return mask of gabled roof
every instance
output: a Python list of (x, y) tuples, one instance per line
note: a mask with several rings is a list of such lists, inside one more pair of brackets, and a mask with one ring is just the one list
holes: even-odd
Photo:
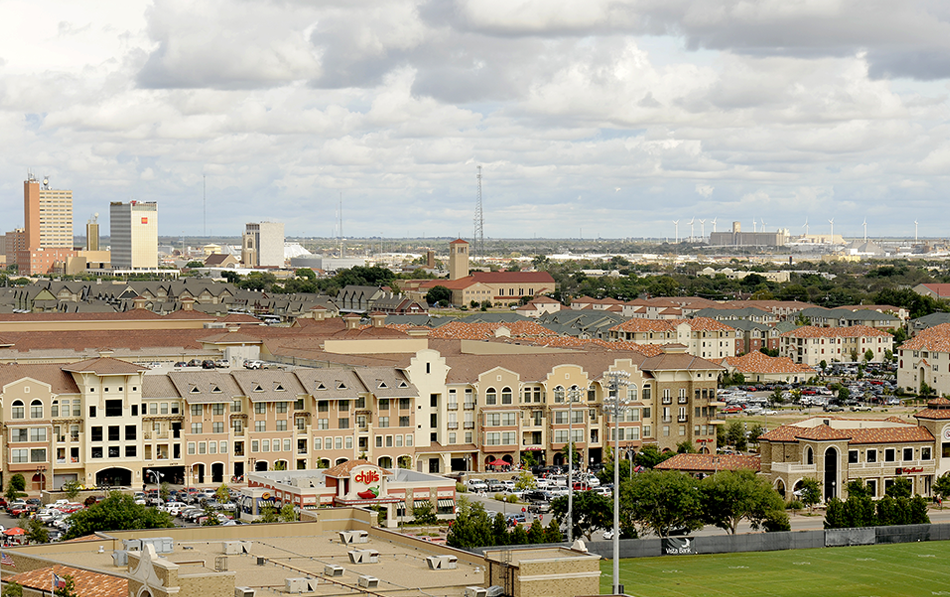
[(234, 371), (230, 374), (241, 389), (243, 395), (247, 396), (252, 402), (294, 402), (299, 395), (307, 394), (307, 390), (293, 373), (282, 371), (260, 370), (248, 370), (244, 371)]
[(378, 398), (390, 398), (413, 397), (418, 396), (418, 390), (409, 381), (402, 372), (390, 367), (372, 367), (356, 369), (355, 373), (367, 390), (371, 392)]
[[(243, 393), (231, 375), (223, 371), (211, 370), (203, 371), (176, 371), (168, 373), (168, 377), (180, 397), (190, 404), (211, 404), (230, 403), (236, 395), (240, 397)], [(168, 386), (163, 388), (155, 384), (150, 389), (166, 391)], [(146, 386), (142, 386), (144, 391)]]
[(125, 361), (108, 357), (100, 357), (61, 366), (63, 370), (69, 372), (92, 372), (98, 375), (127, 375), (136, 374), (149, 368)]
[(678, 470), (692, 472), (712, 472), (728, 470), (732, 471), (745, 469), (758, 472), (760, 468), (760, 456), (756, 455), (723, 454), (719, 455), (713, 454), (678, 454), (656, 465), (654, 469), (663, 470)]
[(49, 567), (39, 568), (4, 578), (5, 582), (15, 582), (23, 586), (45, 594), (50, 591), (53, 572), (61, 577), (70, 576), (73, 580), (76, 594), (85, 597), (128, 597), (128, 580), (121, 577), (57, 564)]
[(795, 363), (788, 357), (770, 357), (758, 351), (753, 351), (739, 357), (725, 357), (722, 363), (743, 373), (779, 373), (800, 373), (815, 374), (815, 370), (807, 365)]

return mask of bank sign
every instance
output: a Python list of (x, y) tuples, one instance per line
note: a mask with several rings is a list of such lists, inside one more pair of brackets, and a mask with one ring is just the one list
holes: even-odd
[(662, 539), (662, 553), (665, 555), (693, 555), (697, 553), (693, 547), (693, 542), (692, 538), (684, 537), (671, 537)]

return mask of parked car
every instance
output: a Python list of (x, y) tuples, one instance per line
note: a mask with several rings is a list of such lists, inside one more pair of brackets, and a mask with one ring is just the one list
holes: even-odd
[(216, 367), (215, 362), (211, 360), (204, 360), (201, 364), (201, 368), (204, 369), (215, 369)]
[(230, 367), (230, 361), (227, 359), (219, 359), (213, 362), (217, 368), (226, 368)]

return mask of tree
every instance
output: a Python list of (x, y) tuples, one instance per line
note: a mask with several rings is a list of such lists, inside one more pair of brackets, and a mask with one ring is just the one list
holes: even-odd
[(658, 464), (672, 457), (676, 454), (672, 452), (661, 452), (657, 446), (653, 445), (646, 445), (634, 457), (635, 463), (646, 468), (653, 468)]
[(863, 356), (864, 356), (864, 360), (865, 362), (869, 362), (874, 358), (874, 354), (872, 350), (871, 349), (867, 349)]
[(747, 447), (747, 440), (745, 432), (745, 428), (741, 422), (737, 421), (733, 421), (727, 426), (726, 435), (727, 443), (734, 446), (739, 451), (745, 451)]
[(287, 503), (282, 506), (278, 513), (278, 518), (279, 522), (296, 522), (298, 519), (298, 515), (295, 509), (293, 504)]
[(218, 502), (223, 504), (228, 502), (230, 499), (230, 493), (227, 484), (223, 483), (217, 488), (215, 493)]
[(482, 503), (478, 502), (471, 502), (464, 497), (458, 499), (456, 518), (449, 530), (446, 541), (448, 546), (465, 549), (490, 545), (493, 541), (491, 525)]
[(895, 498), (910, 498), (912, 491), (912, 484), (909, 478), (905, 477), (897, 477), (893, 479), (893, 483), (885, 489), (885, 495)]
[(545, 543), (560, 543), (564, 541), (564, 537), (559, 524), (556, 519), (552, 518), (545, 530)]
[(9, 581), (4, 587), (2, 591), (0, 591), (0, 597), (23, 597), (23, 591), (22, 586), (14, 581)]
[(950, 473), (945, 473), (935, 480), (932, 486), (932, 490), (935, 496), (937, 496), (940, 500), (940, 506), (942, 509), (942, 500), (946, 497), (950, 496)]
[(11, 477), (8, 483), (7, 489), (4, 495), (9, 502), (22, 496), (25, 489), (25, 480), (22, 474), (17, 473), (12, 476)]
[(24, 515), (19, 524), (26, 532), (26, 538), (31, 543), (49, 543), (49, 535), (48, 531), (41, 521), (37, 519), (31, 519), (26, 515)]
[(643, 530), (649, 530), (661, 537), (667, 537), (671, 530), (682, 528), (689, 531), (701, 529), (703, 525), (702, 518), (703, 510), (698, 481), (690, 475), (677, 471), (659, 471), (653, 470), (636, 475), (621, 486), (621, 516)]
[(75, 590), (75, 584), (72, 576), (68, 574), (63, 576), (63, 586), (59, 588), (55, 589), (53, 593), (55, 597), (79, 597), (78, 593)]
[(417, 524), (426, 525), (430, 525), (437, 524), (438, 520), (432, 504), (429, 500), (421, 503), (421, 505), (413, 508), (413, 516)]
[(227, 270), (221, 272), (221, 276), (229, 283), (236, 285), (238, 285), (241, 279), (240, 274), (232, 271), (225, 271)]
[(313, 269), (309, 268), (297, 268), (294, 273), (296, 277), (300, 278), (304, 278), (311, 281), (316, 281), (317, 276)]
[(204, 520), (201, 522), (201, 526), (217, 526), (221, 524), (221, 521), (218, 519), (217, 514), (214, 509), (209, 506), (204, 506)]
[(170, 496), (170, 492), (171, 488), (168, 482), (162, 482), (159, 488), (159, 496), (162, 500), (167, 502)]
[(194, 260), (188, 262), (184, 267), (188, 269), (192, 269), (203, 268), (205, 264), (200, 261)]
[(272, 504), (267, 504), (259, 507), (259, 518), (254, 522), (265, 523), (275, 523), (279, 522), (279, 514), (277, 509)]
[[(574, 537), (584, 537), (589, 541), (593, 532), (598, 529), (605, 528), (609, 525), (612, 519), (612, 504), (608, 498), (592, 491), (578, 491), (573, 494), (572, 529)], [(568, 496), (561, 496), (551, 501), (551, 514), (560, 522), (567, 520), (568, 510)]]
[(735, 535), (740, 520), (748, 520), (753, 529), (758, 529), (776, 511), (784, 511), (784, 501), (765, 478), (757, 476), (754, 472), (747, 470), (721, 471), (702, 480), (700, 489), (704, 506), (703, 521)]
[(537, 485), (535, 478), (528, 470), (523, 470), (518, 476), (515, 482), (515, 489), (521, 491), (529, 489), (535, 489)]
[(87, 535), (99, 531), (163, 528), (169, 528), (174, 526), (170, 515), (157, 509), (135, 504), (132, 496), (113, 491), (103, 500), (73, 514), (69, 518), (72, 525), (64, 536), (65, 540)]
[(820, 485), (815, 479), (809, 478), (805, 478), (800, 481), (799, 499), (804, 505), (811, 508), (822, 500)]
[(676, 452), (679, 454), (692, 454), (698, 452), (690, 440), (684, 440), (684, 441), (677, 443), (677, 448)]
[(61, 489), (70, 501), (74, 501), (80, 492), (80, 483), (74, 479), (64, 482)]
[(452, 291), (444, 286), (440, 285), (436, 285), (427, 292), (426, 297), (427, 304), (437, 304), (443, 301), (447, 304), (451, 302), (452, 296)]
[(533, 544), (541, 544), (546, 542), (545, 529), (539, 520), (535, 519), (530, 526), (528, 533), (528, 543)]

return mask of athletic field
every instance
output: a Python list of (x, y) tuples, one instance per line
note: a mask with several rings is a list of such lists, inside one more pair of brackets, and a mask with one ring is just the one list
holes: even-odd
[[(895, 597), (950, 596), (950, 542), (921, 542), (900, 544), (766, 552), (628, 559), (621, 560), (620, 581), (626, 594), (638, 597)], [(612, 561), (602, 560), (601, 594), (611, 593)]]

